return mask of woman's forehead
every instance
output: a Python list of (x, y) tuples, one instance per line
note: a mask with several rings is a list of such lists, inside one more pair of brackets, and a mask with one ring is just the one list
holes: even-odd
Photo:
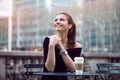
[(60, 14), (55, 17), (57, 18), (66, 18), (67, 20), (67, 16), (63, 14)]

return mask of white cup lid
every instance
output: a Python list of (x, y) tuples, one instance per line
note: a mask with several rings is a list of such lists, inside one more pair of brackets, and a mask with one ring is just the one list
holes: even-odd
[(79, 63), (80, 62), (84, 62), (84, 58), (82, 57), (76, 57), (75, 56), (74, 61)]

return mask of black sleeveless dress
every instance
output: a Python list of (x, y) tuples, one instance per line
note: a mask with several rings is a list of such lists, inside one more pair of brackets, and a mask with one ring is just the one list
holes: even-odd
[[(60, 54), (60, 50), (56, 47), (55, 46), (55, 50), (56, 56), (55, 54), (56, 60), (56, 65), (54, 71), (55, 72), (67, 72), (67, 67), (65, 65), (61, 55), (58, 54)], [(69, 49), (66, 49), (68, 53), (72, 60), (74, 60), (74, 57), (80, 56), (82, 48), (73, 48)], [(44, 40), (43, 44), (44, 58), (44, 64), (46, 62), (48, 51), (49, 39), (51, 38), (46, 37)], [(68, 80), (66, 76), (42, 76), (41, 80)], [(48, 71), (45, 67), (45, 65), (43, 70), (44, 72), (48, 72)]]

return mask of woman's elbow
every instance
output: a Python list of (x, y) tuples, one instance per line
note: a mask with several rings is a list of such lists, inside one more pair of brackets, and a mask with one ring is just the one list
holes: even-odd
[(70, 72), (75, 72), (76, 68), (75, 70), (75, 65), (74, 65), (70, 67)]
[(75, 72), (75, 71), (74, 67), (73, 69), (70, 69), (71, 74), (72, 73)]
[(45, 63), (45, 65), (46, 69), (50, 72), (54, 72), (54, 67)]
[(48, 68), (46, 69), (50, 72), (54, 72), (54, 69), (52, 68)]

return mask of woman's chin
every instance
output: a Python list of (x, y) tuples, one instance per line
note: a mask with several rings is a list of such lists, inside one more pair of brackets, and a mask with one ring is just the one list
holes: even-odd
[(56, 28), (56, 31), (62, 31), (62, 29), (60, 28)]

